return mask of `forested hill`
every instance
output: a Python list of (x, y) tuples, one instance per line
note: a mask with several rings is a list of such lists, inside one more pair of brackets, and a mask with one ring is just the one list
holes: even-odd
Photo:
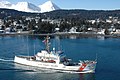
[(72, 18), (77, 19), (98, 19), (96, 18), (106, 19), (110, 16), (116, 17), (120, 18), (120, 10), (105, 10), (107, 11), (103, 10), (58, 10), (50, 12), (42, 13), (43, 14), (39, 13), (30, 13), (22, 12), (14, 10), (6, 9), (0, 9), (0, 18), (4, 18), (8, 16), (16, 17), (19, 16), (34, 16), (32, 17), (37, 16), (41, 16), (39, 17), (44, 18), (59, 19), (74, 19)]
[(0, 11), (0, 19), (3, 19), (9, 16), (13, 17), (14, 18), (20, 17), (23, 16), (36, 16), (38, 14), (34, 13), (30, 13), (18, 11), (17, 10), (7, 9), (1, 8)]
[(67, 19), (71, 18), (75, 18), (78, 19), (76, 18), (83, 19), (98, 19), (96, 18), (106, 19), (110, 16), (116, 17), (120, 18), (120, 10), (55, 10), (57, 11), (53, 11), (51, 12), (45, 13), (46, 15), (45, 16), (52, 18), (67, 18)]

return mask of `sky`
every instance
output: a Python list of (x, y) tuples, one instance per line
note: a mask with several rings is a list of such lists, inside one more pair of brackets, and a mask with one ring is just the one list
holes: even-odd
[[(120, 0), (52, 0), (52, 2), (56, 4), (56, 5), (62, 9), (80, 9), (95, 10), (111, 10), (120, 9)], [(37, 6), (44, 3), (45, 2), (49, 0), (7, 0), (7, 1), (12, 3), (15, 4), (18, 2), (25, 2), (23, 1), (27, 2), (25, 1), (35, 4)]]

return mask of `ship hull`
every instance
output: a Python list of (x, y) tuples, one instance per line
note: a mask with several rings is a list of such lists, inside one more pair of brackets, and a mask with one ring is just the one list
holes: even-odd
[(43, 68), (54, 69), (64, 71), (64, 72), (69, 71), (73, 71), (83, 73), (94, 73), (95, 71), (96, 63), (91, 63), (84, 66), (85, 65), (77, 65), (71, 66), (67, 66), (61, 63), (60, 64), (45, 62), (39, 61), (32, 59), (30, 59), (26, 56), (15, 56), (14, 61), (16, 63), (18, 63), (24, 65), (33, 66)]

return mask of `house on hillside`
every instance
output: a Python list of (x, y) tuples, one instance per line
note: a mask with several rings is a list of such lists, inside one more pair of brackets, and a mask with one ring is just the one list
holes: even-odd
[(76, 27), (72, 27), (69, 31), (69, 33), (76, 33), (77, 31), (76, 32), (77, 28)]

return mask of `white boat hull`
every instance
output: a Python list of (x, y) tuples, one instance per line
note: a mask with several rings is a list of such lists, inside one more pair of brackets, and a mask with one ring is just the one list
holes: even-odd
[(95, 71), (96, 63), (87, 64), (86, 66), (82, 65), (68, 66), (65, 65), (61, 63), (59, 64), (53, 63), (45, 62), (34, 60), (28, 59), (28, 57), (23, 56), (25, 57), (15, 56), (14, 61), (16, 63), (17, 63), (30, 66), (34, 66), (42, 68), (55, 69), (63, 71), (72, 71), (84, 73), (94, 73)]

